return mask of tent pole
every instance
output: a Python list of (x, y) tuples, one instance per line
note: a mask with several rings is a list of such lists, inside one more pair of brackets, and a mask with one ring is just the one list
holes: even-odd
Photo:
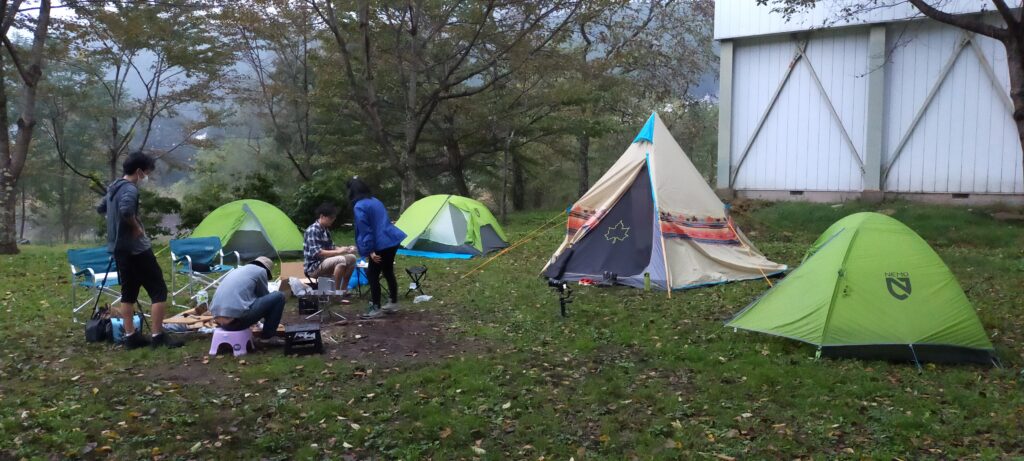
[(650, 152), (646, 152), (646, 164), (648, 172), (654, 211), (654, 222), (655, 230), (658, 234), (661, 242), (661, 248), (666, 278), (666, 290), (668, 299), (672, 299), (672, 278), (667, 258), (667, 250), (664, 235), (661, 230), (660, 221), (660, 211), (658, 205), (656, 187), (654, 179), (653, 166), (650, 160)]
[[(658, 230), (661, 240), (662, 253), (666, 274), (666, 283), (667, 295), (668, 299), (672, 299), (672, 279), (667, 259), (667, 253), (665, 243), (665, 239), (663, 234), (660, 229), (660, 216), (656, 221), (655, 225), (658, 226)], [(659, 213), (659, 217), (660, 213), (656, 209), (656, 213)]]
[(915, 364), (919, 372), (919, 373), (923, 372), (923, 369), (917, 356), (912, 344), (908, 344), (913, 356)]

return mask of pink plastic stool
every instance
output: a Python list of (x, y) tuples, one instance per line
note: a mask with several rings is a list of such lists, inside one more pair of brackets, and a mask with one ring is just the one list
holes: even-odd
[(214, 356), (218, 354), (218, 351), (223, 344), (229, 344), (232, 348), (234, 356), (241, 356), (247, 354), (248, 351), (255, 349), (251, 330), (247, 328), (240, 331), (229, 331), (219, 328), (215, 328), (210, 349), (209, 354)]

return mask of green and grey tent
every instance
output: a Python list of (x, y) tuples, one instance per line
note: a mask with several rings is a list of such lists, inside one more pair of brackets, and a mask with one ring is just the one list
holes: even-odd
[(455, 195), (433, 195), (421, 199), (412, 204), (401, 216), (395, 225), (408, 235), (402, 243), (404, 249), (399, 253), (407, 255), (440, 258), (469, 258), (507, 247), (507, 240), (503, 230), (487, 207), (475, 200)]
[(292, 256), (301, 255), (303, 248), (303, 236), (294, 223), (286, 214), (271, 204), (257, 200), (246, 199), (231, 202), (221, 206), (209, 214), (196, 228), (191, 235), (195, 237), (203, 237), (214, 236), (220, 238), (225, 253), (237, 251), (244, 260), (262, 256), (273, 255)]
[(990, 363), (993, 359), (993, 348), (974, 310), (955, 277), (932, 248), (912, 230), (893, 218), (877, 213), (857, 213), (837, 221), (814, 242), (800, 266), (774, 287), (727, 322), (726, 326), (785, 337), (816, 345), (823, 356), (854, 357), (925, 362), (965, 362)]

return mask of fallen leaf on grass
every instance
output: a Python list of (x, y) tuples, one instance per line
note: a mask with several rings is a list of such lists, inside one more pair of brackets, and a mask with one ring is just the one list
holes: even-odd
[(81, 376), (82, 375), (77, 375), (73, 377), (72, 376), (71, 381), (77, 381)]
[(509, 409), (512, 405), (511, 401), (509, 401), (502, 405), (501, 409)]
[(190, 448), (190, 452), (194, 453), (198, 451), (202, 446), (202, 442), (197, 442)]
[(352, 448), (354, 447), (350, 444), (346, 442), (343, 442), (342, 447), (348, 449)]
[(484, 455), (487, 453), (486, 450), (477, 446), (470, 446), (470, 448), (475, 454), (480, 455)]
[(448, 437), (452, 434), (452, 430), (450, 427), (446, 427), (441, 431), (439, 435), (441, 439), (445, 439)]
[(721, 454), (716, 454), (715, 457), (720, 460), (725, 461), (734, 461), (737, 459), (735, 458), (727, 455)]
[(361, 427), (359, 424), (355, 423), (350, 423), (350, 427), (354, 430), (358, 431)]
[(259, 384), (263, 384), (267, 382), (269, 380), (267, 379), (258, 379), (257, 382)]

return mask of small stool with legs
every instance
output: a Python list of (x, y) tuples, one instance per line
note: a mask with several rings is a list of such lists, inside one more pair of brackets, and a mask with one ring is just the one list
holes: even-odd
[(410, 293), (417, 292), (422, 295), (425, 295), (422, 285), (422, 281), (425, 277), (427, 273), (427, 267), (423, 266), (414, 266), (416, 267), (406, 268), (406, 271), (412, 281), (410, 284), (405, 296), (409, 296)]

